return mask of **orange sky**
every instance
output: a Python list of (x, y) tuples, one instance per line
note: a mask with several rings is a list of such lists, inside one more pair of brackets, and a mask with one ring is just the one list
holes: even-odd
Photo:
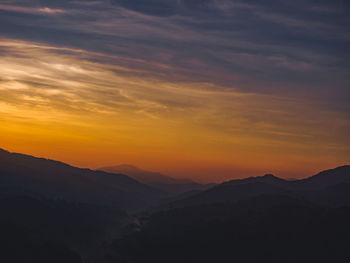
[(202, 181), (218, 181), (270, 172), (283, 177), (302, 177), (311, 175), (321, 170), (349, 163), (350, 157), (346, 118), (338, 112), (329, 111), (312, 101), (274, 95), (242, 92), (231, 88), (208, 82), (185, 81), (181, 82), (145, 74), (133, 68), (89, 61), (84, 58), (99, 55), (82, 50), (51, 46), (32, 42), (1, 38), (0, 46), (5, 52), (0, 61), (0, 139), (0, 148), (60, 160), (77, 166), (94, 168), (125, 163), (132, 164), (144, 169), (162, 172), (175, 177), (189, 177)]

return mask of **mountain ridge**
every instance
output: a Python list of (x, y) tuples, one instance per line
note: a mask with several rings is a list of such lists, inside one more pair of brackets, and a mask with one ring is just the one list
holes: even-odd
[(175, 201), (172, 205), (177, 206), (199, 205), (208, 203), (231, 202), (248, 199), (262, 195), (283, 195), (327, 205), (350, 205), (350, 165), (345, 165), (323, 171), (307, 178), (291, 181), (286, 180), (275, 176), (271, 174), (256, 177), (252, 177), (227, 181), (202, 192), (194, 194), (184, 199)]
[(0, 171), (1, 179), (0, 186), (8, 189), (22, 187), (29, 192), (34, 192), (50, 198), (61, 198), (76, 202), (81, 202), (107, 204), (127, 209), (132, 208), (132, 209), (150, 205), (168, 194), (162, 191), (141, 183), (123, 174), (115, 174), (102, 171), (96, 171), (85, 168), (78, 168), (62, 162), (43, 158), (39, 158), (29, 155), (10, 152), (2, 149), (0, 152)]
[(174, 193), (179, 194), (190, 191), (197, 190), (204, 190), (208, 189), (212, 187), (217, 184), (202, 184), (194, 181), (190, 179), (179, 179), (168, 176), (157, 172), (153, 172), (144, 170), (132, 165), (128, 164), (122, 164), (120, 165), (104, 167), (97, 170), (99, 170), (116, 173), (120, 173), (125, 174), (144, 184), (161, 189), (165, 191)]

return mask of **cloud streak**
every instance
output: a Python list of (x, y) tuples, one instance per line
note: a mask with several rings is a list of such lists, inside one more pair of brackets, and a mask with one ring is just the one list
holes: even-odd
[(68, 11), (60, 9), (54, 9), (46, 7), (39, 8), (35, 8), (18, 6), (4, 5), (0, 5), (0, 10), (10, 11), (27, 13), (38, 14), (54, 14), (67, 13)]
[[(167, 156), (163, 169), (170, 170), (172, 159), (186, 163), (186, 158), (194, 158), (201, 171), (205, 171), (203, 161), (211, 158), (213, 166), (224, 163), (228, 166), (250, 165), (248, 159), (254, 155), (262, 159), (257, 168), (261, 171), (276, 159), (282, 162), (280, 169), (286, 171), (289, 162), (303, 163), (304, 159), (320, 165), (340, 162), (349, 158), (348, 139), (350, 117), (348, 101), (350, 97), (349, 60), (349, 4), (343, 1), (296, 1), (292, 3), (274, 0), (265, 1), (199, 0), (71, 1), (45, 1), (45, 7), (34, 1), (3, 1), (0, 7), (0, 118), (14, 129), (3, 129), (0, 133), (20, 133), (20, 125), (29, 125), (42, 144), (44, 129), (36, 133), (34, 126), (50, 123), (56, 137), (60, 137), (60, 131), (67, 136), (71, 133), (76, 135), (83, 148), (105, 140), (101, 135), (103, 130), (108, 138), (99, 151), (115, 147), (129, 157), (124, 162), (153, 163), (161, 155)], [(140, 154), (148, 148), (155, 154)], [(22, 133), (23, 143), (29, 144)], [(101, 166), (101, 160), (95, 165)]]

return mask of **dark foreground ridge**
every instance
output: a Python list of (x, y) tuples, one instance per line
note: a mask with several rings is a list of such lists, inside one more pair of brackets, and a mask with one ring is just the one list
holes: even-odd
[(204, 191), (196, 190), (176, 196), (143, 184), (125, 175), (77, 168), (60, 162), (0, 150), (0, 262), (71, 263), (87, 263), (191, 262), (350, 262), (348, 248), (350, 241), (350, 166), (344, 166), (322, 172), (314, 176), (301, 180), (289, 181), (270, 175), (226, 182)]
[(349, 262), (350, 258), (348, 250), (350, 239), (350, 207), (329, 208), (298, 200), (289, 197), (277, 196), (261, 196), (251, 199), (234, 203), (224, 202), (225, 203), (207, 204), (173, 209), (159, 212), (143, 217), (142, 228), (135, 226), (135, 230), (121, 239), (117, 239), (112, 243), (108, 258), (110, 262), (168, 262), (172, 263), (181, 262), (245, 262), (249, 263), (262, 262), (276, 263), (285, 262), (291, 263), (298, 262), (306, 263), (315, 262)]

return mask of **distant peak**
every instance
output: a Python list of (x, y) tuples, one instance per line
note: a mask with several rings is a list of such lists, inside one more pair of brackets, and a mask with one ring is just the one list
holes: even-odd
[(139, 170), (139, 168), (133, 165), (129, 164), (119, 164), (121, 165), (117, 165), (114, 167), (125, 168), (134, 169), (137, 170), (135, 169)]
[(262, 177), (267, 178), (275, 178), (277, 177), (272, 174), (266, 174)]
[(128, 164), (118, 164), (120, 165), (109, 166), (98, 169), (101, 170), (116, 170), (126, 172), (126, 171), (131, 172), (138, 172), (142, 171), (142, 170), (135, 166)]

